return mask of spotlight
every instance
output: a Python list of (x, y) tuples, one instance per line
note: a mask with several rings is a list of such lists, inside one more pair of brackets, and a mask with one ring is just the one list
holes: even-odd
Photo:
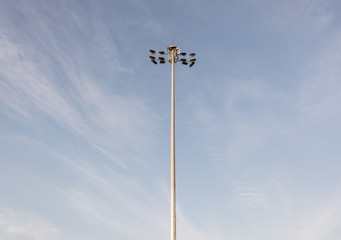
[(159, 51), (159, 54), (164, 55), (166, 53), (163, 51)]
[(181, 53), (180, 54), (180, 55), (185, 56), (187, 55), (185, 54), (187, 53), (183, 52)]
[(150, 60), (155, 64), (156, 64), (158, 63), (154, 60)]
[(154, 50), (150, 49), (149, 52), (150, 50), (151, 54), (155, 54), (156, 52)]
[(195, 63), (196, 62), (191, 62), (190, 66), (188, 67), (192, 67)]
[(195, 53), (191, 53), (191, 54), (188, 55), (191, 56), (193, 56), (191, 57), (195, 56)]
[(151, 60), (155, 60), (155, 57), (153, 56), (149, 56)]

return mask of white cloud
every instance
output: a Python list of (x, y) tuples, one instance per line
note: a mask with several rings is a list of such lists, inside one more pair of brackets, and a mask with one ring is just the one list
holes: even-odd
[(335, 239), (335, 237), (339, 231), (341, 216), (341, 206), (339, 197), (326, 196), (316, 202), (314, 199), (308, 200), (304, 200), (304, 209), (296, 207), (301, 203), (295, 202), (293, 198), (291, 201), (286, 200), (283, 206), (286, 213), (281, 215), (283, 219), (277, 219), (278, 223), (277, 228), (279, 239), (284, 240), (288, 239), (307, 240), (312, 240)]
[[(127, 176), (117, 172), (109, 166), (103, 166), (94, 165), (84, 160), (76, 159), (68, 159), (69, 163), (73, 166), (76, 173), (81, 174), (87, 183), (87, 185), (70, 187), (62, 191), (64, 196), (68, 199), (74, 208), (78, 210), (80, 215), (95, 224), (99, 224), (116, 233), (123, 233), (127, 236), (134, 237), (138, 237), (142, 239), (159, 239), (169, 236), (169, 186), (164, 182), (158, 179), (152, 179), (152, 184), (146, 185), (139, 178), (129, 175)], [(211, 228), (210, 225), (206, 225), (204, 230), (193, 223), (192, 219), (183, 214), (179, 205), (177, 209), (178, 237), (187, 238), (205, 239), (209, 236), (213, 239), (222, 239), (215, 229)], [(207, 221), (206, 217), (203, 222)]]
[(339, 229), (340, 225), (341, 217), (341, 206), (340, 199), (337, 199), (337, 201), (332, 202), (327, 205), (321, 207), (315, 211), (312, 215), (308, 214), (308, 218), (301, 221), (301, 228), (298, 234), (298, 240), (320, 240), (327, 239), (334, 232)]
[(265, 193), (258, 189), (255, 184), (247, 183), (242, 183), (237, 181), (233, 181), (233, 185), (234, 191), (236, 195), (239, 200), (239, 204), (245, 205), (248, 207), (253, 207), (251, 208), (258, 207), (265, 207), (268, 205), (267, 201), (267, 197)]
[(56, 86), (43, 71), (34, 61), (29, 55), (26, 55), (26, 49), (18, 44), (14, 44), (5, 34), (1, 40), (0, 38), (1, 53), (0, 72), (2, 76), (1, 83), (1, 101), (3, 105), (10, 109), (12, 117), (14, 113), (19, 113), (20, 118), (21, 117), (32, 119), (34, 114), (40, 111), (45, 113), (63, 124), (71, 124), (77, 131), (81, 131), (83, 123), (77, 119), (81, 118), (78, 113), (72, 108), (58, 91)]
[(60, 234), (58, 230), (53, 226), (42, 216), (38, 214), (32, 212), (24, 211), (25, 212), (7, 209), (0, 209), (0, 230), (4, 232), (9, 236), (23, 237), (28, 238), (33, 240), (60, 239)]
[(326, 42), (325, 46), (315, 59), (311, 62), (311, 74), (309, 74), (306, 80), (302, 82), (302, 84), (299, 90), (299, 96), (298, 107), (303, 114), (307, 119), (315, 119), (321, 122), (339, 121), (341, 117), (340, 105), (341, 103), (341, 69), (340, 71), (341, 58), (339, 53), (341, 50), (340, 46), (341, 40), (341, 34), (337, 33)]
[(129, 174), (123, 175), (108, 165), (95, 165), (85, 160), (77, 159), (67, 159), (67, 160), (81, 179), (85, 180), (85, 185), (69, 187), (62, 191), (63, 194), (73, 207), (79, 211), (80, 215), (86, 218), (93, 223), (103, 225), (113, 231), (123, 233), (130, 236), (143, 236), (147, 237), (153, 231), (153, 238), (157, 239), (168, 234), (167, 222), (168, 210), (167, 206), (168, 200), (167, 195), (163, 189), (165, 184), (156, 178), (151, 186), (144, 185), (147, 181), (140, 181), (140, 179)]
[[(127, 167), (122, 158), (140, 160), (136, 152), (142, 152), (147, 156), (152, 135), (151, 128), (155, 116), (142, 100), (137, 97), (124, 97), (112, 88), (108, 91), (108, 84), (102, 79), (98, 79), (92, 70), (86, 67), (93, 63), (93, 59), (85, 59), (83, 55), (86, 50), (108, 66), (110, 72), (132, 72), (129, 68), (123, 66), (117, 59), (117, 47), (113, 42), (108, 30), (96, 14), (92, 24), (87, 26), (88, 19), (80, 13), (78, 15), (71, 10), (69, 12), (62, 21), (69, 24), (69, 27), (61, 25), (54, 29), (52, 20), (28, 4), (22, 4), (18, 7), (27, 18), (27, 26), (32, 30), (24, 33), (19, 26), (4, 17), (3, 20), (8, 23), (0, 26), (2, 34), (0, 41), (0, 102), (2, 106), (2, 113), (22, 122), (34, 124), (40, 121), (41, 117), (48, 116), (58, 124), (87, 140), (92, 146), (121, 167)], [(81, 44), (80, 36), (89, 34), (90, 29), (96, 32), (87, 39), (94, 39), (94, 45), (88, 49), (79, 48), (71, 48), (75, 45), (87, 46), (87, 44)], [(122, 156), (129, 145), (129, 157)], [(63, 42), (58, 38), (63, 37)], [(50, 9), (46, 11), (55, 11)]]
[[(206, 239), (219, 240), (226, 239), (226, 235), (221, 234), (221, 232), (214, 228), (212, 228), (212, 224), (207, 222), (210, 220), (206, 218), (202, 219), (202, 227), (200, 227), (196, 225), (187, 217), (183, 214), (182, 210), (178, 206), (177, 211), (177, 237), (183, 239), (193, 239), (202, 240)], [(230, 236), (230, 233), (227, 235)], [(198, 219), (195, 220), (198, 221)]]
[(246, 2), (255, 4), (261, 11), (265, 24), (276, 30), (282, 31), (285, 34), (292, 31), (304, 37), (311, 37), (327, 29), (333, 18), (333, 14), (328, 5), (329, 1), (309, 0), (286, 1), (274, 0), (276, 1), (268, 0), (257, 1), (251, 0), (246, 0)]

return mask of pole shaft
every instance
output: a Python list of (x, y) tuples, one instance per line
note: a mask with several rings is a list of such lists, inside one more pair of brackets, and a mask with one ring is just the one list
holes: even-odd
[(174, 72), (175, 64), (175, 52), (173, 52), (172, 57), (172, 83), (171, 102), (171, 174), (171, 180), (170, 178), (171, 184), (171, 205), (170, 209), (171, 211), (170, 215), (171, 219), (171, 227), (170, 225), (171, 233), (170, 240), (176, 240), (176, 203), (175, 198), (176, 200), (175, 187), (175, 83), (174, 79), (175, 71)]

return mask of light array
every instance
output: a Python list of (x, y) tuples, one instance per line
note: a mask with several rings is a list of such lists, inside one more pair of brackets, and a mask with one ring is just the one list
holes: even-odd
[[(196, 60), (196, 59), (192, 57), (195, 57), (195, 53), (186, 54), (185, 52), (180, 52), (180, 49), (174, 46), (171, 46), (167, 48), (167, 52), (163, 51), (156, 52), (155, 50), (149, 50), (150, 52), (153, 56), (149, 56), (151, 61), (155, 64), (159, 63), (162, 64), (166, 63), (168, 60), (171, 64), (173, 59), (175, 63), (179, 61), (184, 65), (188, 65), (189, 63), (189, 67), (191, 67), (195, 64)], [(166, 58), (163, 56), (166, 55)], [(183, 58), (178, 58), (181, 57)]]

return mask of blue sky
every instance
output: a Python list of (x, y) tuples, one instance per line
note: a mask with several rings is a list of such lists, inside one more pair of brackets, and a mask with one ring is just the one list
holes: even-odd
[(192, 68), (176, 64), (176, 133), (177, 221), (178, 239), (246, 240), (334, 240), (341, 236), (341, 124), (341, 17), (341, 2), (334, 0), (280, 0), (216, 0), (138, 1), (134, 0), (66, 1), (0, 0), (0, 238), (4, 240), (89, 239), (151, 240), (169, 239), (170, 87), (171, 64), (155, 65), (149, 61), (149, 49), (164, 50), (173, 43), (183, 51), (197, 53), (197, 64)]

